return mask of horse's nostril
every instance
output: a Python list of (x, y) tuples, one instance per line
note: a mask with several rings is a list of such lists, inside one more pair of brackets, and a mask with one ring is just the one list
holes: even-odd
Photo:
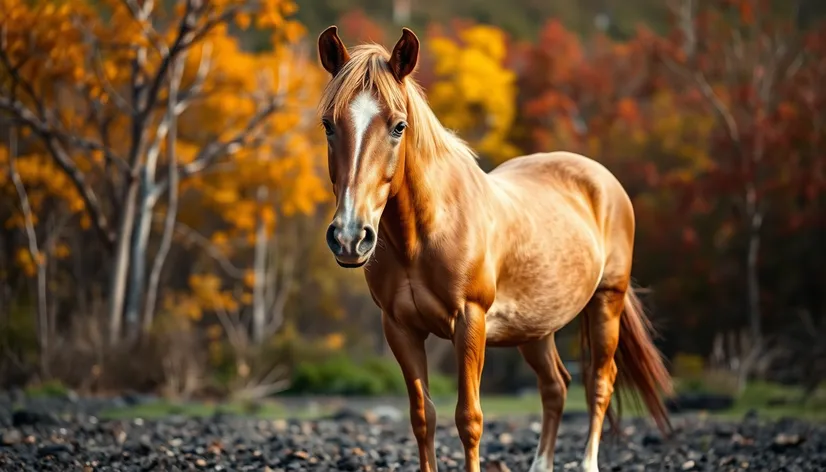
[(329, 247), (334, 254), (338, 255), (342, 253), (343, 247), (339, 242), (336, 236), (337, 228), (331, 224), (328, 228), (326, 235), (326, 241)]
[(366, 225), (363, 229), (363, 236), (362, 240), (358, 243), (358, 252), (363, 255), (369, 252), (374, 246), (376, 242), (377, 236), (375, 231), (371, 225)]

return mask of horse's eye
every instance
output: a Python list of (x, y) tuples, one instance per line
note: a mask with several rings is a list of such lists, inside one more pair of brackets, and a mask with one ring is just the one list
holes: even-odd
[(332, 125), (329, 121), (323, 119), (322, 124), (325, 129), (325, 134), (328, 136), (332, 136), (334, 132), (334, 129)]
[(393, 137), (398, 138), (400, 138), (404, 130), (407, 126), (408, 125), (404, 122), (399, 122), (395, 127), (391, 133)]

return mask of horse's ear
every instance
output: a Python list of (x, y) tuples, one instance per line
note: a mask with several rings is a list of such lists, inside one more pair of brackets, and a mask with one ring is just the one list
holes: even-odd
[(346, 48), (337, 33), (337, 26), (333, 25), (323, 31), (318, 38), (318, 49), (319, 57), (324, 68), (334, 77), (335, 77), (350, 57)]
[(406, 27), (402, 29), (402, 35), (394, 47), (389, 62), (390, 69), (398, 81), (400, 82), (415, 69), (417, 63), (419, 51), (419, 41), (416, 35)]

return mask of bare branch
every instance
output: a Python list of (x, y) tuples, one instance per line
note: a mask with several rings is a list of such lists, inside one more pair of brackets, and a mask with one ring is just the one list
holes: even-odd
[(142, 7), (138, 5), (137, 0), (122, 0), (122, 2), (129, 11), (134, 19), (142, 28), (145, 36), (152, 42), (154, 47), (162, 54), (168, 54), (168, 49), (161, 39), (161, 35), (153, 28), (148, 19), (154, 6), (154, 0), (144, 0)]
[(741, 140), (739, 129), (736, 121), (733, 115), (729, 109), (712, 87), (703, 73), (697, 70), (693, 74), (680, 68), (677, 64), (667, 58), (664, 62), (668, 68), (680, 75), (689, 79), (695, 84), (706, 99), (710, 104), (718, 116), (723, 121), (730, 139), (735, 145), (739, 147)]
[(233, 154), (239, 150), (246, 137), (274, 112), (278, 109), (281, 104), (281, 97), (274, 98), (251, 118), (247, 125), (232, 138), (226, 141), (216, 141), (212, 142), (206, 146), (198, 153), (193, 161), (182, 168), (182, 177), (188, 177), (205, 169), (212, 161), (221, 156), (229, 154)]
[(9, 155), (8, 164), (10, 177), (16, 189), (24, 221), (29, 251), (33, 262), (37, 265), (41, 264), (40, 252), (38, 246), (37, 237), (33, 221), (33, 214), (25, 187), (16, 166), (17, 154), (17, 140), (16, 131), (13, 127), (10, 131), (9, 144)]
[(37, 134), (42, 137), (46, 136), (69, 144), (76, 147), (85, 152), (94, 151), (99, 151), (103, 153), (104, 157), (112, 161), (121, 169), (127, 169), (126, 164), (122, 159), (113, 154), (108, 146), (53, 127), (40, 120), (34, 113), (29, 110), (19, 101), (0, 96), (0, 108), (12, 112), (17, 120), (29, 127)]
[[(244, 351), (246, 346), (245, 337), (245, 332), (243, 329), (239, 329), (237, 325), (233, 321), (223, 306), (217, 306), (214, 311), (225, 331), (231, 344), (237, 352)], [(236, 319), (240, 317), (235, 316)]]
[(207, 76), (211, 68), (212, 58), (212, 46), (210, 42), (205, 42), (202, 47), (200, 63), (192, 86), (187, 90), (180, 94), (180, 98), (176, 108), (176, 114), (180, 115), (198, 95), (203, 88)]
[(123, 112), (130, 115), (135, 114), (135, 109), (115, 88), (106, 76), (102, 54), (100, 45), (96, 43), (94, 48), (95, 50), (94, 55), (95, 55), (97, 67), (94, 67), (98, 80), (103, 86), (109, 96), (113, 97), (117, 107)]
[[(162, 57), (159, 67), (147, 88), (143, 80), (142, 75), (145, 71), (144, 63), (146, 58), (145, 50), (139, 50), (133, 66), (133, 75), (132, 86), (133, 104), (136, 110), (132, 120), (132, 142), (130, 148), (128, 160), (130, 166), (135, 167), (141, 155), (146, 144), (146, 123), (154, 109), (162, 85), (167, 75), (171, 63), (183, 49), (183, 45), (191, 35), (191, 26), (192, 2), (187, 0), (185, 9), (178, 26), (178, 31), (172, 45)], [(140, 10), (137, 15), (144, 14)], [(136, 20), (143, 18), (139, 16)]]
[(187, 47), (201, 40), (215, 28), (219, 25), (230, 21), (242, 10), (241, 6), (234, 6), (229, 8), (221, 14), (208, 19), (204, 25), (196, 31), (193, 31), (191, 36), (189, 37), (184, 46)]
[(53, 158), (61, 168), (70, 178), (83, 199), (87, 209), (91, 215), (96, 228), (104, 242), (109, 246), (114, 242), (114, 235), (111, 231), (109, 224), (95, 193), (86, 181), (84, 174), (77, 167), (58, 141), (58, 136), (38, 119), (31, 111), (18, 101), (0, 96), (0, 108), (11, 111), (17, 119), (25, 124), (36, 134), (40, 136)]
[(195, 19), (193, 15), (198, 10), (192, 0), (187, 0), (186, 8), (178, 27), (178, 32), (172, 45), (162, 57), (161, 63), (147, 92), (145, 106), (141, 108), (143, 113), (148, 113), (154, 106), (157, 100), (161, 85), (172, 60), (179, 54), (203, 38), (218, 26), (228, 22), (242, 9), (238, 6), (229, 8), (222, 14), (207, 20), (204, 26), (198, 29), (194, 29)]
[(46, 287), (46, 267), (44, 258), (39, 249), (33, 219), (33, 214), (24, 184), (16, 168), (17, 150), (17, 129), (11, 128), (9, 139), (9, 169), (10, 177), (17, 191), (26, 230), (28, 246), (31, 258), (37, 269), (37, 283), (38, 341), (40, 349), (41, 368), (45, 375), (48, 371), (49, 337), (47, 296)]
[[(200, 247), (221, 266), (228, 276), (238, 279), (244, 278), (244, 271), (235, 266), (224, 254), (222, 254), (219, 248), (207, 238), (185, 224), (177, 220), (175, 230), (186, 239), (192, 243)], [(156, 219), (160, 220), (159, 214), (155, 216)]]
[(168, 125), (167, 155), (169, 174), (168, 206), (165, 218), (160, 246), (155, 256), (149, 279), (149, 287), (144, 314), (144, 331), (148, 331), (151, 327), (161, 272), (171, 247), (173, 234), (177, 217), (178, 203), (178, 170), (176, 149), (177, 129), (176, 103), (178, 99), (178, 88), (181, 82), (184, 66), (183, 57), (174, 63), (171, 74), (166, 121)]

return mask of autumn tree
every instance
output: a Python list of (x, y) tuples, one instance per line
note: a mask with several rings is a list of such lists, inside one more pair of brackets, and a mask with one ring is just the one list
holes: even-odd
[(518, 153), (508, 138), (515, 115), (515, 74), (505, 66), (507, 43), (504, 33), (498, 28), (482, 25), (473, 25), (458, 31), (455, 38), (444, 34), (431, 34), (428, 38), (428, 47), (432, 57), (432, 83), (426, 83), (429, 101), (435, 113), (447, 128), (455, 130), (464, 138), (482, 155), (497, 163), (514, 156)]
[(662, 49), (662, 60), (685, 86), (695, 90), (718, 121), (722, 131), (714, 143), (714, 183), (721, 194), (729, 195), (739, 212), (746, 239), (744, 261), (751, 348), (743, 363), (741, 375), (746, 376), (765, 348), (764, 337), (760, 275), (761, 242), (764, 223), (770, 203), (769, 188), (776, 184), (780, 167), (785, 167), (784, 149), (772, 147), (773, 117), (788, 106), (784, 101), (784, 84), (797, 78), (806, 53), (803, 42), (803, 32), (794, 25), (795, 18), (773, 11), (770, 2), (759, 0), (746, 0), (703, 2), (685, 0), (673, 3), (675, 27)]
[[(109, 338), (112, 343), (121, 337), (124, 318), (133, 334), (137, 329), (146, 281), (147, 248), (154, 216), (163, 194), (169, 196), (160, 252), (153, 265), (152, 284), (156, 283), (176, 217), (178, 186), (242, 151), (254, 153), (264, 142), (261, 131), (276, 113), (286, 110), (287, 93), (293, 93), (285, 77), (291, 57), (286, 46), (303, 32), (299, 25), (286, 19), (296, 8), (290, 1), (270, 0), (259, 2), (204, 2), (189, 0), (163, 6), (152, 2), (107, 2), (101, 5), (82, 2), (22, 2), (4, 0), (0, 57), (2, 85), (0, 108), (8, 113), (14, 125), (31, 134), (23, 148), (53, 162), (79, 197), (82, 211), (78, 224), (93, 229), (103, 248), (111, 253), (109, 304)], [(246, 54), (228, 32), (229, 25), (249, 28), (254, 17), (257, 29), (271, 32), (279, 56)]]

